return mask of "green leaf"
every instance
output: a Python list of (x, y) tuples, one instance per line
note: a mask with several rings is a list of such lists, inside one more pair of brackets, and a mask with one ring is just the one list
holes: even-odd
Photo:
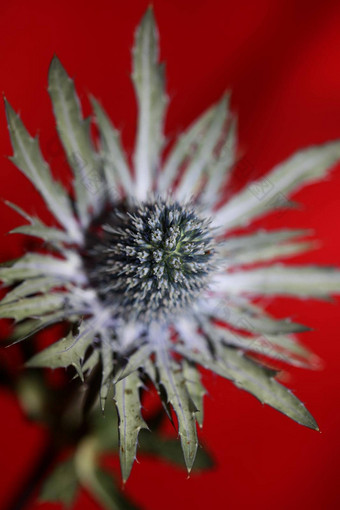
[(181, 201), (185, 201), (189, 197), (193, 195), (198, 188), (205, 168), (210, 166), (211, 162), (214, 160), (213, 153), (222, 136), (227, 116), (227, 107), (228, 97), (224, 96), (214, 109), (211, 121), (200, 144), (194, 152), (185, 170), (182, 178), (176, 190), (176, 198)]
[(44, 293), (61, 283), (56, 279), (52, 277), (38, 277), (40, 278), (29, 279), (18, 285), (13, 289), (7, 293), (5, 297), (1, 300), (0, 307), (5, 304), (10, 303), (24, 297), (39, 293)]
[(165, 389), (168, 401), (172, 406), (178, 418), (178, 428), (183, 452), (188, 472), (190, 472), (195, 459), (198, 444), (196, 427), (195, 414), (197, 410), (189, 394), (185, 381), (182, 369), (180, 365), (168, 359), (168, 354), (161, 346), (157, 351), (157, 367), (159, 374), (159, 384)]
[(53, 369), (61, 367), (65, 368), (72, 365), (76, 370), (80, 378), (83, 380), (82, 364), (87, 350), (93, 341), (96, 332), (91, 325), (91, 321), (82, 323), (80, 327), (79, 332), (75, 337), (71, 331), (65, 338), (64, 338), (54, 343), (42, 351), (31, 358), (25, 365), (29, 367), (48, 367)]
[(116, 483), (112, 474), (103, 469), (98, 466), (98, 443), (96, 438), (88, 436), (81, 441), (76, 451), (75, 460), (76, 473), (81, 484), (97, 501), (104, 509), (111, 510), (136, 510), (133, 504), (123, 496), (122, 492), (116, 487)]
[(24, 298), (11, 303), (0, 304), (0, 318), (12, 318), (17, 321), (36, 316), (41, 316), (48, 313), (56, 311), (64, 307), (65, 299), (65, 295), (61, 293), (41, 295), (36, 297)]
[(279, 334), (303, 332), (311, 330), (307, 326), (294, 322), (288, 319), (276, 319), (271, 317), (262, 310), (257, 307), (243, 304), (236, 305), (227, 301), (216, 301), (214, 305), (208, 308), (206, 313), (210, 318), (219, 320), (237, 329), (253, 333), (268, 334), (274, 335)]
[(101, 348), (102, 373), (100, 393), (100, 398), (102, 411), (104, 412), (105, 408), (106, 399), (110, 388), (112, 384), (113, 368), (113, 353), (112, 346), (108, 342), (102, 341)]
[(49, 326), (58, 322), (61, 322), (65, 317), (65, 311), (63, 310), (60, 312), (51, 313), (42, 317), (37, 318), (33, 319), (28, 319), (23, 322), (19, 324), (15, 325), (13, 332), (10, 337), (9, 345), (12, 345), (16, 343), (20, 342), (44, 329)]
[[(142, 431), (139, 440), (139, 450), (141, 454), (151, 455), (157, 457), (162, 461), (167, 461), (182, 466), (186, 466), (184, 460), (179, 442), (175, 439), (164, 438), (158, 434), (156, 438), (154, 434)], [(212, 458), (208, 451), (204, 447), (198, 448), (193, 467), (193, 471), (204, 469), (208, 469), (214, 466), (214, 463)]]
[(19, 281), (30, 278), (43, 277), (51, 276), (59, 279), (60, 282), (76, 281), (83, 277), (81, 277), (78, 266), (79, 259), (77, 258), (65, 260), (47, 255), (43, 255), (35, 253), (28, 253), (14, 262), (10, 267), (0, 267), (0, 281), (1, 279), (6, 286)]
[(218, 359), (209, 358), (187, 350), (181, 346), (177, 346), (176, 350), (183, 355), (195, 362), (211, 370), (217, 374), (230, 380), (238, 387), (251, 393), (263, 403), (267, 404), (289, 417), (298, 423), (312, 429), (318, 430), (318, 427), (313, 417), (307, 410), (301, 401), (294, 396), (291, 391), (284, 386), (280, 385), (273, 377), (273, 372), (244, 356), (242, 352), (230, 347), (222, 347), (218, 354)]
[(104, 509), (111, 510), (137, 510), (137, 507), (130, 501), (125, 496), (121, 490), (117, 486), (112, 474), (107, 471), (107, 470), (97, 467), (94, 471), (90, 481), (85, 487), (103, 507)]
[(59, 135), (67, 156), (68, 161), (74, 172), (74, 184), (77, 210), (83, 227), (87, 226), (90, 220), (89, 210), (92, 206), (95, 213), (99, 213), (101, 198), (105, 190), (102, 179), (99, 159), (94, 150), (89, 133), (88, 124), (83, 118), (79, 99), (75, 91), (73, 80), (68, 75), (56, 55), (51, 62), (49, 73), (49, 85), (48, 89), (52, 102)]
[(62, 242), (66, 243), (70, 241), (70, 238), (62, 231), (55, 228), (45, 226), (37, 223), (36, 225), (23, 225), (11, 230), (9, 233), (14, 234), (22, 234), (30, 236), (37, 237), (43, 239), (48, 242), (54, 243), (58, 242)]
[(29, 215), (18, 206), (8, 201), (5, 201), (5, 204), (9, 206), (28, 221), (29, 221), (30, 225), (26, 225), (20, 226), (10, 231), (11, 234), (17, 233), (37, 237), (43, 239), (57, 247), (60, 242), (66, 243), (70, 243), (70, 236), (65, 232), (57, 228), (47, 226), (37, 218), (35, 218)]
[(301, 297), (308, 297), (325, 298), (331, 294), (340, 294), (340, 271), (334, 268), (329, 267), (307, 266), (287, 266), (276, 264), (269, 267), (221, 275), (218, 285), (230, 295), (236, 294), (263, 295), (285, 295)]
[(65, 228), (74, 241), (80, 242), (82, 238), (79, 228), (73, 215), (72, 208), (69, 198), (64, 188), (52, 178), (48, 164), (43, 159), (37, 138), (32, 138), (25, 128), (19, 117), (12, 108), (9, 103), (5, 100), (6, 113), (14, 154), (11, 160), (24, 174), (33, 184), (43, 197), (48, 207), (57, 219)]
[(198, 367), (184, 359), (182, 362), (183, 372), (188, 392), (197, 410), (195, 417), (200, 427), (204, 426), (203, 425), (203, 412), (204, 408), (203, 401), (206, 391), (203, 385), (202, 385), (200, 373)]
[(172, 188), (180, 169), (183, 164), (192, 154), (196, 152), (203, 142), (204, 136), (214, 116), (217, 106), (215, 105), (207, 110), (194, 121), (180, 136), (166, 159), (158, 179), (158, 192), (165, 192)]
[(256, 336), (252, 337), (243, 335), (238, 332), (233, 332), (217, 325), (204, 323), (203, 328), (205, 332), (214, 343), (224, 343), (231, 346), (239, 347), (247, 351), (263, 355), (292, 365), (306, 368), (310, 368), (315, 365), (316, 357), (307, 348), (302, 345), (291, 335), (274, 335), (264, 334), (260, 336)]
[(141, 428), (147, 428), (140, 411), (141, 407), (139, 392), (141, 385), (138, 372), (134, 372), (115, 384), (115, 401), (119, 418), (119, 446), (120, 460), (123, 482), (125, 483), (129, 476), (136, 456), (138, 435)]
[(207, 167), (208, 179), (200, 197), (200, 202), (207, 205), (216, 204), (220, 201), (224, 187), (231, 177), (233, 167), (236, 162), (237, 136), (236, 127), (236, 120), (232, 119), (228, 128), (223, 135), (223, 139), (222, 146), (217, 156), (212, 155), (212, 161)]
[(152, 7), (149, 7), (144, 16), (136, 33), (133, 54), (133, 70), (132, 77), (138, 102), (138, 122), (137, 137), (134, 158), (136, 181), (135, 192), (139, 200), (144, 200), (152, 189), (153, 180), (158, 169), (160, 153), (163, 145), (163, 132), (164, 116), (167, 102), (167, 98), (164, 89), (164, 67), (158, 63), (159, 58), (158, 35)]
[(142, 368), (150, 356), (152, 352), (152, 347), (148, 344), (140, 346), (133, 354), (128, 355), (126, 360), (123, 358), (118, 360), (118, 364), (115, 369), (115, 372), (113, 381), (117, 382), (121, 380), (126, 377), (140, 368)]
[(223, 263), (228, 266), (237, 266), (245, 264), (250, 264), (268, 261), (272, 259), (294, 256), (317, 247), (319, 245), (314, 241), (281, 243), (289, 239), (299, 236), (306, 235), (306, 231), (297, 231), (282, 230), (284, 231), (265, 232), (258, 232), (250, 235), (231, 238), (220, 244), (218, 248), (219, 256), (223, 259)]
[(73, 457), (72, 458), (58, 464), (57, 466), (48, 477), (42, 486), (39, 498), (40, 502), (48, 502), (57, 503), (59, 502), (68, 507), (71, 507), (75, 499), (77, 491), (79, 486), (76, 474)]
[(129, 196), (133, 190), (133, 182), (127, 161), (123, 150), (121, 144), (119, 131), (115, 129), (106, 113), (97, 100), (91, 97), (91, 102), (95, 111), (96, 119), (100, 133), (102, 148), (102, 155), (104, 163), (104, 172), (109, 193), (112, 199), (115, 201), (117, 200), (116, 192), (119, 184), (122, 186), (126, 196)]
[(278, 165), (266, 176), (257, 180), (244, 189), (217, 211), (213, 220), (213, 227), (222, 226), (228, 230), (245, 225), (261, 215), (270, 211), (287, 206), (287, 197), (301, 188), (324, 177), (328, 171), (340, 158), (340, 141), (335, 141), (318, 146), (311, 147), (298, 152), (284, 162)]

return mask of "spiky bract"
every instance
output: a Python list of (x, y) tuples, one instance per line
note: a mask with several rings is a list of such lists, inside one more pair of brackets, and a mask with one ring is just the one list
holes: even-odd
[[(163, 158), (163, 126), (167, 99), (164, 88), (164, 70), (158, 61), (158, 40), (152, 9), (148, 9), (138, 29), (133, 56), (133, 80), (138, 102), (139, 118), (132, 170), (122, 149), (119, 135), (97, 100), (91, 99), (100, 135), (99, 147), (92, 142), (72, 81), (57, 58), (53, 59), (49, 74), (49, 88), (59, 135), (74, 175), (74, 203), (63, 187), (54, 181), (39, 148), (38, 141), (31, 137), (11, 107), (6, 103), (7, 116), (14, 153), (12, 160), (39, 190), (61, 227), (50, 227), (13, 206), (29, 223), (14, 231), (40, 237), (54, 250), (50, 253), (30, 253), (0, 269), (0, 278), (6, 286), (14, 285), (0, 305), (0, 316), (16, 319), (14, 339), (22, 339), (51, 324), (67, 319), (73, 326), (68, 335), (32, 358), (29, 366), (65, 367), (73, 364), (82, 379), (99, 366), (102, 374), (100, 398), (104, 408), (110, 386), (114, 386), (116, 407), (119, 415), (120, 457), (124, 481), (128, 477), (135, 458), (139, 429), (145, 426), (140, 407), (140, 389), (147, 379), (155, 385), (169, 415), (171, 405), (177, 415), (179, 434), (186, 464), (190, 471), (197, 449), (196, 422), (202, 424), (204, 394), (197, 365), (205, 366), (301, 424), (316, 429), (316, 422), (300, 401), (286, 387), (275, 381), (275, 373), (252, 359), (254, 354), (302, 367), (313, 366), (315, 359), (293, 334), (309, 329), (289, 320), (275, 319), (252, 300), (255, 295), (288, 295), (296, 297), (324, 297), (340, 291), (340, 272), (336, 269), (313, 266), (283, 266), (282, 258), (298, 254), (314, 246), (305, 239), (311, 232), (288, 229), (234, 235), (232, 230), (248, 226), (252, 220), (269, 212), (291, 206), (288, 197), (298, 188), (323, 177), (340, 158), (340, 141), (305, 149), (275, 167), (271, 173), (225, 201), (222, 191), (228, 183), (236, 158), (236, 122), (228, 107), (229, 95), (206, 111), (184, 132)], [(281, 264), (267, 264), (281, 258)]]

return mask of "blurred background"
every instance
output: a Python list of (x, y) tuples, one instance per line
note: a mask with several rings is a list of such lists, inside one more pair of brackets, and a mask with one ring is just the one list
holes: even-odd
[[(340, 137), (340, 5), (339, 1), (303, 0), (154, 0), (153, 4), (161, 36), (161, 59), (166, 61), (167, 87), (171, 100), (165, 131), (170, 141), (198, 115), (228, 89), (232, 90), (232, 108), (239, 120), (239, 150), (245, 157), (239, 164), (231, 192), (258, 176), (300, 148)], [(140, 454), (124, 492), (142, 509), (151, 510), (222, 508), (234, 509), (336, 509), (340, 506), (339, 471), (339, 427), (340, 300), (325, 302), (277, 299), (266, 302), (269, 310), (279, 317), (289, 317), (314, 328), (300, 337), (324, 361), (322, 370), (313, 371), (291, 368), (282, 378), (307, 406), (319, 424), (321, 433), (305, 429), (215, 375), (203, 374), (209, 392), (205, 399), (205, 422), (200, 438), (216, 462), (212, 469), (195, 472), (188, 478), (183, 468)], [(0, 89), (22, 117), (31, 134), (39, 133), (43, 153), (50, 163), (55, 176), (68, 183), (68, 171), (56, 133), (47, 87), (48, 68), (53, 54), (57, 54), (70, 75), (74, 76), (85, 114), (90, 114), (88, 93), (95, 95), (104, 105), (116, 126), (122, 129), (125, 148), (131, 154), (134, 139), (136, 106), (129, 75), (134, 31), (150, 1), (139, 0), (122, 2), (114, 0), (44, 2), (36, 0), (2, 0), (0, 8)], [(0, 389), (0, 508), (7, 509), (33, 469), (45, 448), (49, 429), (27, 419), (17, 400), (9, 390)], [(273, 214), (265, 220), (258, 221), (257, 226), (314, 228), (322, 244), (320, 249), (294, 259), (294, 263), (319, 263), (339, 266), (340, 165), (327, 180), (300, 191), (294, 198), (301, 202), (302, 208)], [(34, 188), (6, 158), (11, 152), (4, 111), (0, 107), (0, 196), (49, 221), (49, 216)], [(0, 202), (1, 225), (0, 262), (16, 257), (30, 247), (21, 235), (6, 236), (6, 232), (20, 224), (20, 217)], [(0, 350), (1, 365), (7, 365), (11, 374), (18, 374), (22, 367), (22, 359), (18, 347)], [(82, 490), (76, 501), (75, 509), (99, 509), (92, 497)], [(59, 508), (57, 504), (38, 503), (34, 491), (26, 503), (25, 510)], [(120, 484), (118, 461), (114, 457), (109, 467)], [(8, 323), (2, 323), (1, 335), (4, 340), (9, 332)], [(163, 432), (174, 438), (175, 433), (169, 425)]]

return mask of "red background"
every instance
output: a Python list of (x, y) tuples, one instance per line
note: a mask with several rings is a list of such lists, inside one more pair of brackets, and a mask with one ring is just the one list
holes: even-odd
[[(259, 175), (300, 147), (336, 138), (340, 136), (340, 5), (338, 1), (272, 0), (154, 0), (155, 11), (161, 34), (161, 56), (167, 63), (168, 90), (172, 99), (166, 127), (169, 135), (174, 135), (229, 88), (233, 91), (232, 106), (239, 119), (240, 148), (245, 151), (252, 175)], [(134, 468), (126, 490), (145, 510), (197, 508), (262, 509), (339, 508), (339, 388), (339, 299), (332, 303), (281, 299), (269, 304), (277, 316), (290, 316), (315, 328), (303, 338), (326, 363), (323, 371), (290, 370), (288, 384), (306, 404), (319, 423), (321, 434), (303, 428), (217, 377), (207, 376), (206, 416), (202, 439), (213, 453), (218, 466), (211, 473), (193, 474), (188, 481), (184, 471), (146, 458)], [(134, 30), (149, 2), (142, 0), (135, 1), (99, 0), (94, 1), (62, 0), (55, 2), (2, 0), (0, 10), (0, 46), (1, 90), (22, 116), (31, 133), (39, 131), (43, 151), (52, 164), (56, 174), (65, 176), (64, 164), (56, 137), (51, 107), (46, 89), (48, 67), (53, 54), (57, 54), (75, 81), (87, 114), (90, 110), (86, 95), (90, 91), (102, 101), (115, 123), (123, 129), (124, 145), (131, 152), (135, 127), (135, 103), (130, 82), (130, 52)], [(339, 264), (339, 201), (340, 167), (329, 180), (300, 192), (297, 197), (304, 205), (303, 210), (274, 216), (262, 224), (273, 226), (314, 227), (323, 244), (323, 249), (295, 260), (331, 264)], [(0, 504), (1, 508), (17, 490), (44, 443), (44, 431), (24, 420), (16, 401), (1, 390), (0, 459)], [(44, 207), (30, 183), (4, 158), (12, 152), (2, 107), (0, 111), (1, 196), (45, 217)], [(1, 259), (14, 257), (22, 247), (22, 236), (1, 237)], [(19, 224), (19, 217), (1, 204), (1, 235)], [(81, 494), (75, 508), (93, 509), (97, 506), (87, 495)], [(51, 508), (33, 501), (28, 508)]]

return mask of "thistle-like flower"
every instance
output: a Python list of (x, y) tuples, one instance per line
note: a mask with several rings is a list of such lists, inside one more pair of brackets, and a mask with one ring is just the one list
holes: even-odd
[(197, 446), (196, 420), (202, 426), (204, 390), (200, 381), (199, 365), (208, 368), (303, 425), (317, 430), (316, 422), (300, 401), (285, 387), (275, 380), (275, 372), (254, 359), (254, 354), (300, 366), (310, 366), (311, 354), (292, 334), (309, 329), (288, 320), (277, 320), (254, 303), (253, 297), (261, 295), (287, 295), (299, 297), (323, 297), (340, 291), (340, 271), (331, 268), (269, 264), (275, 259), (295, 255), (311, 248), (311, 241), (302, 241), (310, 232), (290, 229), (233, 234), (234, 230), (247, 226), (252, 220), (276, 209), (289, 207), (288, 196), (300, 187), (322, 178), (340, 158), (340, 142), (336, 141), (303, 150), (272, 170), (268, 177), (260, 179), (224, 203), (222, 191), (228, 184), (236, 158), (236, 122), (228, 107), (228, 95), (198, 118), (178, 139), (163, 158), (163, 128), (167, 99), (164, 87), (164, 70), (158, 59), (158, 39), (152, 9), (148, 9), (136, 33), (132, 77), (139, 108), (138, 126), (132, 170), (122, 149), (118, 133), (98, 102), (91, 99), (100, 136), (98, 144), (91, 140), (87, 121), (83, 119), (73, 82), (55, 56), (49, 70), (49, 88), (59, 135), (74, 176), (74, 197), (53, 179), (36, 140), (28, 134), (19, 117), (6, 101), (7, 116), (14, 155), (11, 160), (33, 182), (58, 222), (58, 227), (50, 227), (11, 204), (30, 223), (13, 231), (42, 238), (46, 243), (44, 252), (29, 253), (0, 269), (0, 278), (6, 286), (16, 285), (7, 294), (0, 307), (0, 317), (16, 319), (16, 338), (23, 339), (52, 324), (67, 320), (71, 326), (69, 334), (31, 359), (28, 366), (57, 368), (73, 365), (82, 380), (99, 365), (102, 373), (100, 397), (103, 409), (109, 390), (113, 385), (119, 420), (120, 455), (123, 479), (127, 480), (135, 458), (139, 430), (145, 425), (140, 408), (140, 389), (147, 379), (154, 384), (170, 417), (172, 407), (178, 417), (178, 430), (188, 471), (194, 463)]

